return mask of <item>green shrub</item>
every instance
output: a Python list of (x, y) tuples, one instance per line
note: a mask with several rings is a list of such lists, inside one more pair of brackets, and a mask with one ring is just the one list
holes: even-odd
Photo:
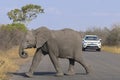
[(4, 30), (12, 31), (17, 29), (18, 30), (25, 32), (27, 31), (27, 29), (24, 24), (18, 23), (14, 23), (12, 24), (2, 25), (1, 29)]
[(27, 30), (27, 29), (24, 24), (17, 23), (15, 24), (16, 23), (13, 24), (1, 25), (0, 30), (0, 50), (4, 50), (12, 48), (14, 46), (18, 46), (20, 42), (22, 37)]

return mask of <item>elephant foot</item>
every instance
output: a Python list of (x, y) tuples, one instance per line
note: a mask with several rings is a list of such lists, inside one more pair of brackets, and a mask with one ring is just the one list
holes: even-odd
[(24, 74), (26, 75), (26, 76), (30, 78), (33, 77), (33, 74), (29, 72), (28, 72)]
[(71, 76), (75, 75), (75, 72), (73, 71), (68, 71), (66, 74), (66, 75)]
[(86, 75), (90, 74), (92, 71), (92, 69), (90, 65), (89, 67), (86, 71)]
[(86, 75), (90, 74), (90, 72), (92, 71), (88, 70), (86, 71)]
[(61, 73), (57, 73), (56, 76), (59, 77), (60, 77), (64, 75), (61, 71)]

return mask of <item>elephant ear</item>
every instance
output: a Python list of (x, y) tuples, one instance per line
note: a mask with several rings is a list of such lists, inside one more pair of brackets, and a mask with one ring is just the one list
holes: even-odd
[(51, 34), (49, 29), (45, 27), (42, 27), (38, 28), (36, 31), (35, 29), (36, 37), (36, 48), (39, 48), (43, 46), (50, 38), (50, 36)]

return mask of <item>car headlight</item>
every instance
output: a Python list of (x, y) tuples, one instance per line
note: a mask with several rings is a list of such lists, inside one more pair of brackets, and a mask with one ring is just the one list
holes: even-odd
[(83, 42), (86, 44), (87, 44), (87, 42)]
[(99, 44), (101, 44), (100, 40), (98, 43)]
[(87, 44), (89, 43), (85, 41), (82, 43)]

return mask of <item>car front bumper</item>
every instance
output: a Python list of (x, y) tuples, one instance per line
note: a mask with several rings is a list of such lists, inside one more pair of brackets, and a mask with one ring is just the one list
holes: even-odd
[(86, 49), (100, 49), (101, 48), (101, 44), (83, 44), (82, 47)]

